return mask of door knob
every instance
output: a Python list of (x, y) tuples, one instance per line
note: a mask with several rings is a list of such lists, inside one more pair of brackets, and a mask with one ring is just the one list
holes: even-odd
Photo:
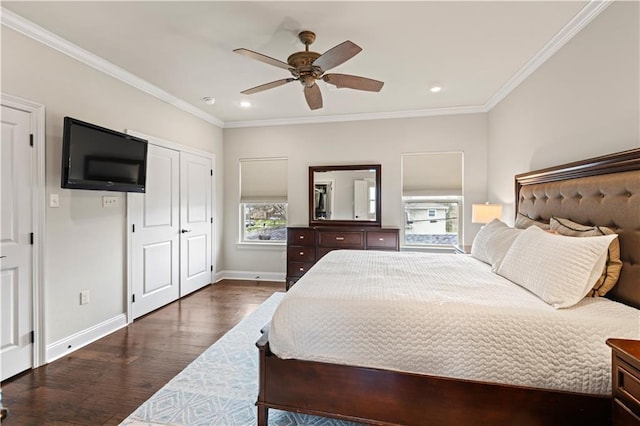
[(192, 231), (189, 229), (181, 229), (182, 230), (179, 232), (183, 233), (187, 233)]

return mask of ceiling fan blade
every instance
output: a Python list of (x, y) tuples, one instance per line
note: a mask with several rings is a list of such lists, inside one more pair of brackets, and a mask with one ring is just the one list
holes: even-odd
[(332, 84), (340, 88), (347, 88), (359, 90), (378, 92), (382, 89), (384, 82), (376, 80), (358, 76), (342, 74), (328, 74), (321, 77), (325, 82)]
[(280, 86), (296, 80), (295, 78), (286, 78), (257, 86), (243, 91), (242, 90), (241, 94), (252, 94)]
[(247, 49), (242, 48), (238, 48), (233, 50), (233, 52), (271, 65), (289, 70), (291, 66), (284, 62), (270, 57)]
[(323, 107), (322, 100), (322, 96), (319, 88), (317, 84), (313, 84), (312, 86), (304, 88), (304, 94), (307, 102), (311, 110), (319, 109)]
[(350, 41), (345, 41), (324, 53), (313, 62), (313, 65), (320, 67), (324, 72), (343, 63), (359, 53), (363, 49)]

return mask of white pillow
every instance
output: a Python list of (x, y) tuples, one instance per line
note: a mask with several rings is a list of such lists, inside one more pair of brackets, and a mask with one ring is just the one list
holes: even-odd
[(518, 235), (525, 231), (522, 229), (514, 228), (510, 227), (496, 230), (487, 241), (486, 248), (486, 256), (492, 266), (491, 271), (496, 272), (502, 263), (505, 256)]
[(577, 238), (552, 234), (533, 226), (528, 228), (518, 235), (508, 251), (497, 273), (530, 291), (555, 308), (561, 308), (573, 306), (585, 297), (600, 276), (606, 260), (609, 244), (617, 235)]
[(498, 219), (494, 219), (489, 223), (483, 226), (475, 237), (472, 243), (471, 256), (485, 263), (491, 263), (487, 255), (487, 244), (492, 235), (497, 231), (503, 229), (508, 228), (508, 225), (507, 225)]

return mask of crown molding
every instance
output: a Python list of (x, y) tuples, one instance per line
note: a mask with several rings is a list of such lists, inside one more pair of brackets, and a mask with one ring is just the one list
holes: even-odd
[(172, 105), (184, 111), (219, 127), (224, 127), (224, 122), (216, 117), (167, 92), (139, 77), (92, 53), (37, 25), (30, 21), (4, 8), (0, 8), (0, 23), (41, 43), (89, 66)]
[(588, 4), (579, 11), (542, 49), (500, 89), (484, 104), (488, 112), (509, 94), (527, 78), (532, 74), (553, 55), (558, 51), (580, 31), (605, 9), (615, 0), (590, 0)]
[(565, 27), (560, 30), (531, 60), (510, 79), (483, 105), (373, 113), (331, 115), (282, 119), (273, 119), (246, 121), (224, 121), (204, 111), (92, 53), (87, 51), (4, 8), (0, 8), (0, 23), (100, 71), (208, 122), (222, 128), (233, 128), (340, 122), (389, 119), (428, 117), (446, 115), (482, 113), (488, 112), (516, 88), (615, 0), (590, 0)]
[(306, 124), (357, 121), (411, 118), (463, 114), (470, 114), (487, 112), (484, 106), (465, 106), (463, 107), (433, 108), (428, 109), (386, 112), (336, 115), (329, 115), (314, 117), (305, 117), (282, 119), (254, 120), (255, 121), (226, 121), (223, 128), (232, 128), (255, 127)]

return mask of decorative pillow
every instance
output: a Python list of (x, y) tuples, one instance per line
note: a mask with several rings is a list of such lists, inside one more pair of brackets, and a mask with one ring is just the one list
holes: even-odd
[[(618, 280), (623, 263), (620, 258), (620, 246), (618, 238), (612, 240), (609, 246), (607, 260), (600, 277), (595, 284), (593, 288), (588, 294), (593, 297), (603, 296), (614, 287)], [(607, 227), (591, 226), (584, 225), (562, 218), (551, 217), (550, 222), (550, 228), (562, 235), (580, 237), (586, 237), (608, 235), (616, 234), (613, 230)]]
[(515, 228), (524, 229), (534, 225), (544, 230), (550, 230), (550, 225), (546, 223), (532, 219), (525, 215), (518, 213), (516, 217), (515, 224)]
[(571, 307), (584, 298), (600, 276), (606, 260), (609, 243), (618, 236), (612, 235), (594, 237), (576, 238), (548, 233), (533, 225), (518, 235), (508, 251), (497, 273), (530, 291), (555, 308)]
[(487, 256), (487, 244), (492, 235), (498, 230), (508, 228), (508, 225), (496, 218), (489, 223), (483, 226), (475, 237), (472, 243), (471, 256), (485, 263), (492, 264)]

